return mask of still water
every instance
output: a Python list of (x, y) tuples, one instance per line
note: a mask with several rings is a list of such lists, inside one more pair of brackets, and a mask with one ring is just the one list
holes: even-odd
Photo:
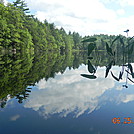
[[(6, 72), (11, 69), (16, 71), (9, 73), (10, 79), (1, 80), (1, 97), (0, 101), (1, 105), (0, 112), (0, 133), (3, 134), (70, 134), (127, 134), (125, 133), (134, 134), (134, 93), (133, 82), (127, 79), (128, 76), (131, 77), (130, 73), (125, 72), (120, 81), (118, 81), (112, 76), (112, 73), (116, 76), (118, 76), (123, 67), (118, 65), (114, 65), (111, 69), (111, 74), (110, 71), (105, 79), (106, 73), (106, 66), (102, 65), (96, 67), (96, 71), (92, 74), (96, 77), (92, 78), (83, 77), (81, 74), (89, 75), (89, 71), (90, 65), (83, 62), (86, 60), (79, 60), (79, 66), (75, 67), (78, 55), (74, 56), (70, 56), (75, 63), (72, 68), (70, 62), (66, 67), (64, 63), (62, 64), (62, 68), (64, 64), (64, 69), (61, 69), (54, 71), (54, 75), (52, 75), (52, 70), (54, 70), (54, 67), (61, 68), (57, 65), (59, 65), (61, 61), (67, 61), (67, 57), (62, 55), (58, 63), (59, 58), (52, 67), (48, 61), (53, 62), (47, 56), (44, 67), (42, 61), (37, 67), (35, 63), (34, 58), (29, 58), (29, 60), (25, 61), (25, 57), (19, 61), (14, 59), (15, 64), (10, 67), (7, 63), (5, 67), (6, 71), (2, 70), (4, 73), (4, 77), (6, 77)], [(43, 75), (37, 79), (37, 74), (43, 74), (41, 67), (42, 68), (46, 68), (45, 65), (52, 69), (48, 79), (48, 73)], [(19, 90), (12, 93), (10, 88), (6, 90), (7, 94), (2, 92), (4, 87), (9, 87), (16, 88)], [(34, 84), (25, 84), (28, 82), (23, 79), (29, 80)], [(21, 62), (21, 67), (13, 67), (16, 65)], [(36, 64), (41, 62), (36, 59)], [(16, 72), (16, 77), (11, 75)], [(9, 63), (9, 55), (6, 59)], [(134, 63), (131, 63), (131, 67), (134, 67)], [(34, 69), (35, 65), (38, 70)], [(127, 88), (122, 85), (127, 85)], [(21, 91), (23, 87), (25, 90)], [(28, 65), (24, 64), (22, 63), (27, 63)], [(56, 60), (59, 56), (57, 58), (53, 58)], [(27, 74), (23, 76), (22, 74)], [(1, 63), (2, 65), (5, 63)], [(13, 81), (9, 81), (13, 79)]]

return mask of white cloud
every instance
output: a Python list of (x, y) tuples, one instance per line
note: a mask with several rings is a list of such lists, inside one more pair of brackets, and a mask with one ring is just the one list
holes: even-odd
[[(123, 7), (129, 6), (133, 6), (134, 5), (134, 1), (132, 0), (100, 0), (102, 3), (109, 4), (118, 4)], [(113, 5), (111, 5), (111, 6), (112, 6)]]
[(8, 1), (7, 0), (3, 0), (4, 4), (7, 5)]
[[(120, 34), (126, 27), (121, 25), (122, 23), (119, 26), (118, 24), (119, 18), (117, 18), (119, 14), (122, 15), (124, 14), (124, 10), (122, 9), (118, 9), (117, 11), (110, 9), (106, 8), (104, 4), (98, 0), (93, 0), (95, 1), (89, 0), (85, 0), (81, 1), (75, 0), (39, 0), (37, 1), (27, 0), (28, 4), (32, 10), (36, 10), (36, 17), (38, 17), (42, 22), (45, 18), (46, 19), (50, 22), (54, 22), (58, 27), (64, 27), (68, 32), (69, 30), (78, 32), (83, 35), (87, 35), (99, 33), (105, 33), (109, 34), (111, 33)], [(122, 27), (118, 29), (118, 26)]]
[(125, 10), (123, 9), (118, 9), (117, 12), (118, 15), (124, 15), (125, 14)]
[(19, 116), (18, 114), (13, 116), (9, 119), (12, 121), (15, 121), (20, 118), (20, 114)]
[(117, 0), (117, 1), (120, 5), (124, 7), (127, 6), (134, 6), (134, 1), (132, 0)]

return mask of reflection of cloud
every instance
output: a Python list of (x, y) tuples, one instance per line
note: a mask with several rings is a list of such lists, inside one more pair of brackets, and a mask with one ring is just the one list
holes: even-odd
[(129, 94), (131, 95), (126, 95), (125, 99), (122, 101), (125, 103), (132, 101), (134, 101), (134, 94)]
[[(98, 74), (101, 74), (100, 77), (95, 80), (90, 80), (86, 78), (81, 77), (80, 74), (82, 73), (86, 73), (88, 72), (84, 72), (85, 68), (82, 67), (78, 69), (80, 70), (73, 70), (69, 71), (67, 70), (63, 75), (59, 74), (54, 78), (56, 79), (49, 79), (46, 83), (46, 81), (42, 79), (37, 85), (38, 88), (43, 90), (39, 90), (32, 92), (32, 93), (29, 98), (26, 102), (24, 106), (28, 108), (32, 108), (36, 111), (39, 111), (39, 113), (46, 117), (49, 115), (59, 113), (63, 116), (67, 116), (70, 112), (75, 112), (76, 116), (77, 117), (84, 113), (84, 112), (88, 110), (90, 112), (89, 113), (95, 110), (98, 106), (98, 97), (99, 97), (107, 90), (114, 87), (114, 82), (112, 79), (108, 79), (110, 78), (105, 79), (103, 74), (104, 70), (102, 69), (98, 70)], [(44, 89), (43, 87), (44, 84)]]
[(19, 116), (18, 114), (13, 116), (9, 119), (12, 121), (15, 121), (20, 118), (20, 114)]
[[(89, 113), (93, 112), (93, 111), (98, 109), (107, 102), (113, 102), (117, 104), (124, 103), (126, 103), (134, 100), (134, 95), (132, 94), (133, 88), (131, 84), (129, 90), (122, 88), (122, 84), (124, 83), (126, 75), (124, 76), (122, 81), (118, 83), (115, 83), (115, 81), (109, 73), (108, 78), (104, 78), (105, 74), (105, 67), (98, 67), (97, 72), (96, 74), (97, 78), (96, 80), (91, 80), (87, 78), (80, 76), (80, 74), (88, 74), (87, 69), (86, 71), (87, 66), (82, 66), (78, 69), (69, 71), (68, 68), (62, 76), (59, 72), (56, 76), (55, 79), (49, 79), (46, 83), (45, 79), (40, 80), (37, 84), (37, 89), (39, 90), (34, 90), (26, 102), (25, 101), (24, 107), (28, 108), (32, 108), (33, 110), (37, 111), (43, 116), (47, 118), (50, 115), (56, 114), (60, 114), (60, 116), (65, 117), (72, 112), (75, 113), (75, 117), (82, 115), (85, 111)], [(121, 68), (116, 66), (116, 67), (111, 68), (115, 76), (118, 76), (121, 69)]]
[(121, 85), (117, 86), (116, 85), (116, 90), (122, 90), (123, 88), (123, 86)]
[(45, 88), (46, 82), (44, 79), (41, 79), (38, 84), (38, 89), (42, 89)]

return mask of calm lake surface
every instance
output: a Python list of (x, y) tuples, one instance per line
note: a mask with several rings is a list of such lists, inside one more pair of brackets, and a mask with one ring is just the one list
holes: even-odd
[[(95, 63), (91, 60), (92, 65), (86, 62), (83, 58), (85, 56), (80, 57), (80, 55), (75, 54), (70, 56), (60, 55), (55, 55), (53, 56), (49, 54), (46, 61), (45, 57), (41, 59), (42, 56), (35, 57), (29, 56), (25, 56), (29, 58), (25, 58), (23, 55), (16, 57), (13, 55), (11, 56), (7, 55), (1, 56), (1, 71), (2, 75), (0, 75), (1, 79), (1, 96), (0, 101), (1, 105), (0, 112), (0, 133), (3, 134), (73, 134), (127, 134), (125, 133), (132, 134), (134, 133), (134, 84), (132, 80), (127, 79), (128, 77), (131, 78), (131, 74), (127, 72), (127, 65), (123, 66), (116, 64), (111, 67), (108, 71), (108, 75), (105, 79), (106, 74), (106, 70), (107, 66), (100, 63), (100, 66), (95, 66), (96, 71), (92, 74), (88, 71)], [(121, 80), (115, 80), (122, 70), (123, 69), (125, 70)], [(88, 78), (81, 75), (82, 74), (89, 75)], [(131, 67), (134, 68), (134, 63), (131, 63)], [(69, 62), (73, 59), (71, 63)], [(65, 61), (67, 62), (65, 66)], [(49, 75), (47, 74), (49, 71)], [(112, 74), (114, 74), (115, 78)]]

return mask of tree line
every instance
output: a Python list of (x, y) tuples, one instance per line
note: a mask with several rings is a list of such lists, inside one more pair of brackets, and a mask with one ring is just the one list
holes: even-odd
[(10, 50), (15, 49), (18, 51), (27, 51), (31, 50), (36, 52), (39, 51), (43, 50), (47, 51), (51, 50), (66, 51), (70, 51), (73, 49), (79, 49), (79, 45), (82, 38), (77, 32), (72, 32), (74, 33), (69, 32), (67, 35), (66, 31), (61, 27), (59, 30), (54, 24), (55, 23), (50, 23), (46, 20), (43, 22), (41, 22), (36, 18), (32, 15), (29, 14), (29, 9), (26, 4), (23, 0), (16, 0), (16, 1), (11, 4), (12, 3), (9, 3), (5, 6), (1, 0), (0, 5), (0, 30), (1, 28), (0, 35), (0, 49), (6, 49)]

